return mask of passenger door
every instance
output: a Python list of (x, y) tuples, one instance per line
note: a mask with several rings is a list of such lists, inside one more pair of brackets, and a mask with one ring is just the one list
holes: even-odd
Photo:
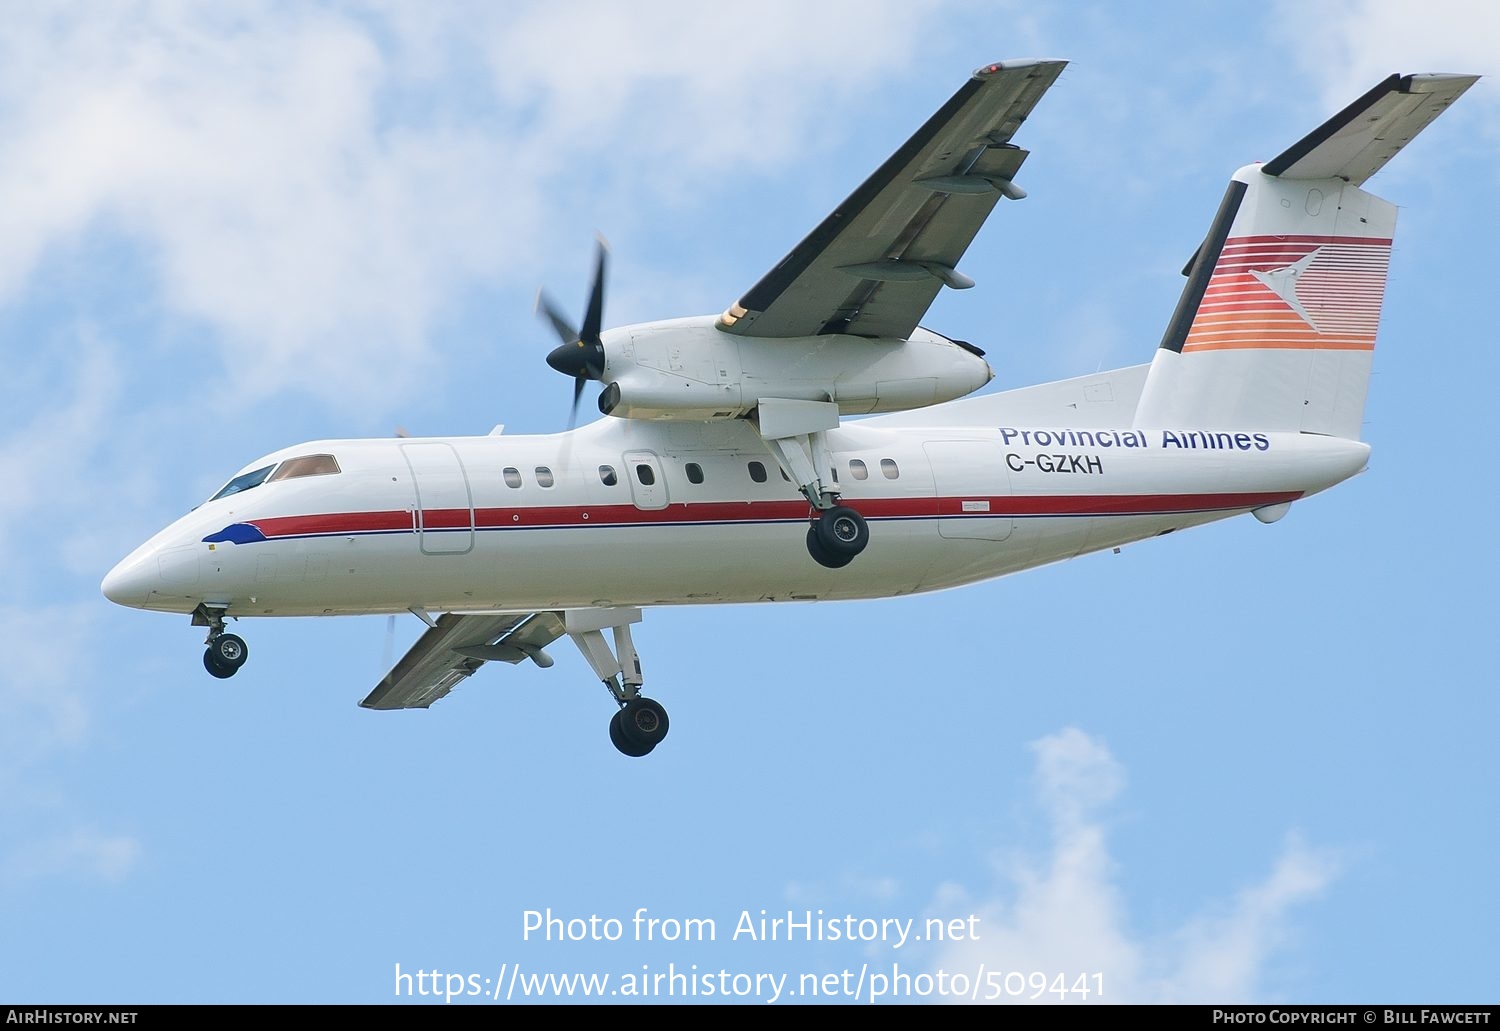
[(660, 460), (655, 453), (647, 451), (632, 451), (624, 454), (623, 458), (634, 505), (641, 510), (657, 510), (665, 508), (668, 503), (668, 494)]
[(444, 442), (415, 442), (401, 444), (403, 455), (412, 474), (416, 495), (414, 526), (423, 554), (467, 554), (474, 547), (474, 516), (471, 491), (461, 459), (452, 445)]

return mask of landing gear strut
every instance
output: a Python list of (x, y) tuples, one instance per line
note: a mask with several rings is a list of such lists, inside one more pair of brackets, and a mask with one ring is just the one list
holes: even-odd
[(224, 609), (200, 604), (193, 614), (193, 625), (204, 625), (209, 627), (203, 662), (206, 670), (213, 676), (220, 679), (232, 677), (248, 660), (248, 647), (243, 639), (224, 630)]
[[(619, 707), (609, 722), (609, 737), (616, 748), (626, 756), (641, 757), (650, 753), (667, 735), (670, 723), (665, 708), (658, 702), (639, 694), (643, 681), (639, 659), (631, 639), (630, 624), (641, 621), (642, 615), (640, 608), (572, 610), (565, 613), (564, 627)], [(614, 642), (613, 651), (603, 635), (603, 629), (611, 629)]]
[(869, 543), (869, 532), (865, 519), (855, 510), (840, 503), (840, 493), (834, 472), (827, 433), (839, 425), (839, 410), (835, 403), (769, 398), (761, 398), (756, 411), (756, 426), (784, 475), (806, 497), (814, 512), (806, 541), (810, 556), (824, 567), (836, 569), (848, 565)]

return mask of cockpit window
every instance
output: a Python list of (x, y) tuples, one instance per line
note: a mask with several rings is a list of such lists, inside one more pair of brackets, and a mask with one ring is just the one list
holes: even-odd
[(297, 457), (284, 461), (266, 481), (271, 482), (300, 477), (335, 474), (341, 471), (334, 456), (326, 454)]
[(275, 467), (274, 463), (240, 475), (234, 478), (222, 487), (210, 500), (215, 500), (253, 488), (265, 481)]

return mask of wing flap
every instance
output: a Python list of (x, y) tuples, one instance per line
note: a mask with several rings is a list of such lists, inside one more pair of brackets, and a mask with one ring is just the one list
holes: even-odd
[(837, 332), (870, 337), (906, 338), (915, 329), (943, 284), (963, 285), (963, 279), (950, 274), (1001, 196), (1024, 196), (1011, 182), (1028, 153), (1008, 142), (1065, 66), (1065, 61), (1014, 61), (980, 68), (919, 130), (721, 318), (719, 326), (737, 334), (766, 337), (795, 337)]
[(552, 612), (505, 614), (467, 614), (445, 613), (439, 617), (359, 704), (372, 709), (427, 708), (490, 660), (518, 663), (565, 634), (559, 614)]

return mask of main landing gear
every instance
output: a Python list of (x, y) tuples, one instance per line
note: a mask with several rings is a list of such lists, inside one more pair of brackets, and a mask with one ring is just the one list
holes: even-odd
[(669, 721), (666, 711), (661, 704), (650, 698), (638, 696), (623, 704), (609, 722), (609, 739), (621, 753), (630, 757), (640, 757), (650, 753), (667, 734)]
[(213, 676), (220, 679), (226, 679), (232, 676), (244, 665), (248, 658), (248, 647), (243, 639), (224, 630), (224, 609), (200, 604), (193, 614), (193, 625), (209, 626), (203, 662), (206, 670)]
[(806, 544), (810, 555), (823, 566), (830, 568), (842, 568), (864, 550), (869, 540), (869, 529), (864, 517), (848, 506), (837, 505), (821, 511), (813, 518), (807, 533)]
[(813, 513), (805, 544), (812, 558), (825, 567), (835, 569), (848, 565), (869, 543), (869, 529), (862, 514), (842, 504), (826, 433), (839, 425), (839, 409), (835, 403), (771, 398), (761, 398), (755, 414), (756, 427), (785, 476), (809, 502)]
[[(670, 722), (665, 708), (658, 702), (639, 694), (643, 680), (639, 659), (631, 640), (630, 625), (642, 619), (640, 608), (573, 610), (564, 613), (565, 629), (619, 707), (609, 721), (609, 739), (623, 755), (639, 758), (650, 753), (667, 735)], [(613, 650), (602, 633), (606, 629), (612, 630)]]

